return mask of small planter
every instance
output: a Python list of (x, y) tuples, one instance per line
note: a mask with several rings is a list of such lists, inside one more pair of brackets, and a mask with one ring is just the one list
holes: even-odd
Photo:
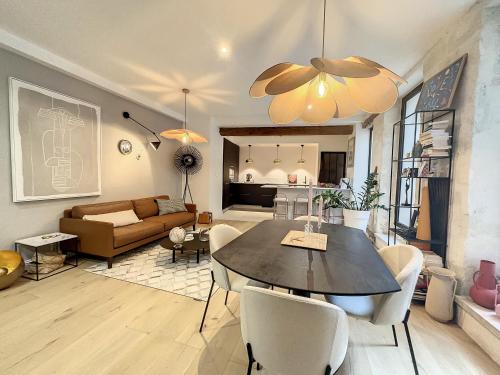
[(356, 228), (361, 230), (366, 231), (367, 226), (369, 221), (371, 211), (366, 211), (350, 210), (344, 208), (343, 211), (344, 221), (344, 225), (349, 227)]
[(329, 209), (328, 207), (328, 221), (329, 223), (338, 224), (343, 224), (343, 208), (337, 208), (339, 207), (334, 208), (330, 207)]

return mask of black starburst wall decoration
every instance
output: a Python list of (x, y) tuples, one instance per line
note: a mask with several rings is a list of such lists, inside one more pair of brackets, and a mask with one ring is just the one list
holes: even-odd
[(197, 174), (201, 169), (203, 165), (203, 157), (198, 149), (189, 145), (180, 147), (175, 153), (174, 156), (174, 164), (177, 170), (183, 174), (185, 174), (185, 184), (184, 188), (183, 197), (184, 201), (186, 201), (186, 197), (188, 192), (192, 203), (193, 201), (189, 185), (189, 180), (188, 176)]

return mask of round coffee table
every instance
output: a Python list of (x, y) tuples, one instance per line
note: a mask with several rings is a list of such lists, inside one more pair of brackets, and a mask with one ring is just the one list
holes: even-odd
[(200, 241), (199, 233), (193, 233), (194, 238), (190, 241), (184, 241), (181, 248), (174, 248), (174, 243), (168, 238), (160, 242), (160, 245), (165, 248), (173, 251), (172, 256), (172, 263), (176, 263), (176, 251), (184, 252), (184, 250), (191, 251), (196, 251), (197, 259), (197, 263), (199, 263), (200, 249), (204, 255), (205, 254), (205, 250), (209, 250), (209, 241)]

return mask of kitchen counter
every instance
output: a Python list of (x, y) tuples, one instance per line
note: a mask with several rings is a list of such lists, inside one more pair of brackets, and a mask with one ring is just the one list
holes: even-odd
[[(302, 190), (307, 190), (309, 189), (309, 185), (292, 184), (265, 184), (267, 185), (262, 185), (263, 188), (272, 188), (283, 189)], [(322, 190), (320, 191), (327, 190), (348, 191), (347, 189), (341, 189), (332, 187), (328, 187), (316, 186), (312, 185), (313, 190)]]

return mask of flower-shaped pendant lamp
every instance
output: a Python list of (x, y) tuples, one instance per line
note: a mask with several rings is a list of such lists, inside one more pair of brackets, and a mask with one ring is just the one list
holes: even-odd
[(263, 72), (255, 81), (250, 88), (250, 97), (259, 98), (268, 95), (274, 96), (269, 107), (268, 113), (274, 124), (287, 124), (299, 118), (307, 123), (316, 124), (324, 123), (331, 118), (343, 118), (352, 116), (361, 110), (370, 113), (381, 113), (386, 111), (394, 105), (398, 97), (397, 84), (406, 82), (403, 78), (379, 64), (363, 57), (353, 56), (340, 60), (328, 59), (324, 58), (325, 42), (326, 1), (324, 0), (322, 52), (322, 58), (311, 58), (311, 66), (306, 66), (290, 63), (280, 63), (271, 67)]
[(199, 134), (193, 131), (187, 129), (187, 96), (190, 92), (188, 88), (183, 88), (182, 91), (184, 94), (184, 120), (182, 129), (176, 129), (166, 130), (159, 134), (165, 138), (178, 140), (184, 144), (197, 143), (204, 143), (208, 142), (206, 138)]

